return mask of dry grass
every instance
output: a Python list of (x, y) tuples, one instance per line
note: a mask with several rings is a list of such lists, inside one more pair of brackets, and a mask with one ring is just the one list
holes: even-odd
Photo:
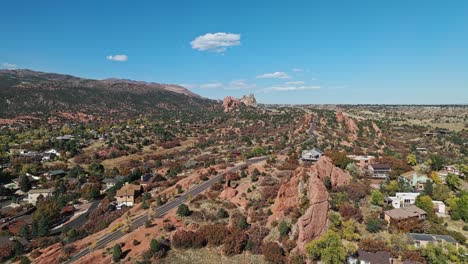
[(227, 264), (243, 264), (247, 263), (264, 264), (268, 263), (264, 259), (262, 255), (253, 255), (249, 253), (228, 257), (221, 255), (218, 250), (206, 248), (194, 250), (171, 250), (166, 257), (162, 259), (161, 263), (166, 264), (207, 264), (216, 264), (220, 263)]

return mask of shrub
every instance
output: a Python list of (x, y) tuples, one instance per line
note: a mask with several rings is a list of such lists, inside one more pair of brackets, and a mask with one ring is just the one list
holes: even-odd
[(358, 222), (361, 223), (363, 219), (361, 211), (359, 208), (355, 208), (355, 207), (348, 204), (343, 204), (339, 209), (340, 214), (344, 221), (346, 221), (352, 218), (353, 219)]
[(346, 257), (346, 249), (343, 245), (341, 239), (337, 233), (333, 231), (329, 230), (327, 233), (318, 239), (312, 241), (307, 244), (305, 249), (310, 260), (315, 260), (319, 259), (326, 263), (334, 264), (343, 263)]
[(112, 258), (114, 262), (119, 262), (120, 259), (122, 254), (122, 250), (119, 244), (115, 244), (113, 248)]
[(229, 217), (229, 213), (223, 208), (220, 208), (217, 212), (217, 214), (216, 214), (219, 219), (220, 217), (220, 219)]
[(369, 237), (362, 239), (358, 244), (359, 248), (366, 251), (371, 252), (385, 251), (389, 251), (389, 248), (386, 246), (385, 241), (384, 241), (380, 239), (375, 239), (371, 237)]
[(223, 253), (228, 256), (230, 256), (242, 253), (247, 243), (248, 238), (247, 234), (244, 231), (236, 229), (232, 230), (231, 234), (227, 236), (224, 240)]
[(204, 238), (200, 236), (197, 236), (193, 231), (181, 230), (177, 230), (174, 234), (171, 241), (173, 246), (177, 248), (181, 248), (185, 249), (190, 248), (200, 248), (206, 245), (206, 242)]
[(241, 229), (247, 229), (249, 226), (249, 224), (248, 224), (245, 216), (241, 215), (240, 214), (237, 218), (236, 223), (237, 227)]
[(206, 225), (201, 227), (197, 230), (197, 235), (205, 238), (207, 242), (208, 245), (213, 246), (217, 246), (221, 245), (226, 237), (230, 235), (230, 232), (225, 225), (221, 224), (214, 224), (210, 225)]
[(278, 226), (278, 230), (280, 234), (280, 236), (284, 236), (288, 235), (289, 231), (290, 231), (290, 227), (289, 226), (285, 221), (281, 221)]
[(366, 230), (372, 233), (375, 233), (380, 231), (382, 227), (383, 221), (381, 219), (377, 218), (372, 218), (371, 220), (370, 218), (366, 225)]
[(279, 264), (285, 263), (285, 260), (284, 251), (281, 247), (281, 246), (274, 242), (268, 242), (264, 244), (263, 248), (263, 252), (264, 256), (267, 261), (272, 263)]
[(179, 205), (177, 212), (177, 214), (181, 217), (189, 216), (191, 213), (191, 212), (188, 206), (184, 204), (180, 204), (182, 205)]

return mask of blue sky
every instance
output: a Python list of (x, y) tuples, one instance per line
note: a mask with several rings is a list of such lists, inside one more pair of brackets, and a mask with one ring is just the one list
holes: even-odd
[(23, 68), (51, 72), (66, 73), (78, 76), (98, 79), (114, 77), (165, 83), (183, 84), (195, 92), (210, 98), (222, 98), (228, 95), (240, 96), (249, 93), (254, 93), (258, 101), (264, 103), (382, 103), (387, 104), (396, 103), (409, 104), (468, 103), (468, 1), (461, 0), (447, 1), (374, 1), (350, 0), (306, 1), (175, 1), (81, 1), (16, 0), (3, 2), (1, 10), (0, 67), (5, 68)]

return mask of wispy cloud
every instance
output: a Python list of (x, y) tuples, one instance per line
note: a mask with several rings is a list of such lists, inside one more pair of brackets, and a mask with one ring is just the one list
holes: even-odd
[(267, 73), (260, 75), (256, 76), (256, 78), (261, 79), (273, 78), (274, 79), (289, 79), (290, 77), (287, 73), (283, 72), (275, 72), (271, 73)]
[(178, 85), (188, 89), (191, 89), (197, 86), (193, 84), (180, 83), (182, 84), (178, 84)]
[(302, 72), (303, 70), (304, 69), (297, 68), (293, 68), (292, 71), (295, 72)]
[(208, 33), (204, 35), (199, 36), (192, 41), (190, 43), (193, 49), (201, 51), (210, 51), (214, 52), (221, 53), (226, 51), (228, 47), (237, 46), (241, 44), (240, 40), (242, 35), (238, 34), (228, 33), (222, 32), (216, 33)]
[(289, 81), (291, 82), (287, 82), (284, 84), (293, 85), (302, 85), (306, 83), (303, 81)]
[(213, 82), (211, 83), (202, 84), (198, 87), (205, 89), (208, 89), (219, 88), (223, 87), (223, 84), (220, 82)]
[(110, 55), (106, 56), (107, 61), (108, 60), (120, 62), (124, 62), (128, 60), (128, 56), (123, 54), (119, 54), (115, 55)]
[(260, 92), (266, 93), (271, 92), (281, 92), (296, 91), (315, 90), (321, 89), (321, 87), (319, 86), (271, 86), (273, 87), (268, 87), (260, 90)]
[(13, 64), (6, 62), (1, 64), (2, 68), (11, 70), (12, 69), (16, 69), (17, 67), (17, 65), (15, 64)]
[(229, 89), (248, 89), (255, 88), (256, 86), (256, 84), (246, 82), (244, 79), (238, 79), (240, 80), (235, 80), (230, 82), (228, 87), (226, 88)]

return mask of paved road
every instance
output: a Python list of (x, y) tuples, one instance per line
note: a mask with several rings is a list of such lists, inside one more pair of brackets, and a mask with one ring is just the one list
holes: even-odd
[(83, 213), (73, 220), (61, 226), (51, 230), (49, 234), (56, 234), (60, 233), (65, 226), (71, 229), (78, 229), (85, 224), (88, 218), (89, 214), (95, 210), (98, 206), (102, 200), (103, 199), (99, 199), (94, 201), (85, 213)]
[[(156, 210), (155, 217), (160, 217), (187, 201), (189, 197), (194, 197), (199, 194), (211, 187), (214, 183), (219, 182), (226, 173), (236, 171), (248, 165), (264, 161), (268, 159), (268, 156), (261, 156), (263, 157), (252, 158), (244, 162), (235, 165), (234, 167), (230, 168), (223, 172), (218, 174), (214, 177), (200, 184), (176, 198), (161, 206), (155, 209)], [(105, 235), (99, 239), (96, 243), (94, 247), (96, 249), (103, 247), (109, 243), (118, 239), (125, 235), (125, 231), (117, 230), (113, 232)], [(148, 214), (143, 214), (145, 215), (140, 216), (133, 220), (130, 229), (132, 231), (144, 225), (144, 224), (148, 218)], [(83, 250), (74, 255), (74, 256), (64, 263), (70, 263), (74, 262), (90, 253), (92, 250), (89, 246)]]

